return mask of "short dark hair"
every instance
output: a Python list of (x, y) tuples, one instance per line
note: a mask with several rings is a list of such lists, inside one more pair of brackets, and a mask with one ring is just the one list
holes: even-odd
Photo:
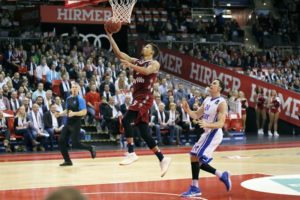
[(220, 88), (221, 88), (221, 92), (223, 92), (225, 88), (225, 86), (223, 82), (219, 79), (215, 79), (218, 80)]
[(153, 52), (154, 50), (153, 58), (156, 58), (159, 54), (160, 50), (158, 46), (157, 45), (153, 43), (149, 43), (149, 45), (151, 45)]

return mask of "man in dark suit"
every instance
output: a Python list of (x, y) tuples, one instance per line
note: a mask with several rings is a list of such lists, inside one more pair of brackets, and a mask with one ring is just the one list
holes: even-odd
[(105, 80), (102, 82), (101, 82), (99, 90), (100, 94), (103, 94), (105, 86), (106, 85), (110, 86), (109, 87), (109, 91), (110, 91), (112, 96), (116, 95), (115, 94), (115, 86), (111, 81), (110, 83), (111, 76), (108, 74), (105, 75)]
[(109, 99), (109, 103), (104, 108), (103, 113), (103, 117), (107, 125), (109, 131), (112, 137), (115, 137), (118, 133), (119, 135), (119, 119), (118, 119), (121, 114), (121, 113), (118, 106), (114, 105), (114, 97), (110, 97)]
[(11, 94), (10, 105), (11, 108), (14, 112), (15, 114), (16, 112), (21, 105), (22, 105), (21, 101), (17, 98), (18, 96), (17, 92), (15, 91), (14, 90)]
[(131, 96), (130, 95), (126, 95), (125, 98), (125, 100), (124, 104), (123, 104), (120, 106), (120, 110), (123, 116), (125, 114), (128, 108), (131, 104)]
[[(164, 103), (160, 102), (158, 106), (159, 106), (159, 110), (154, 111), (154, 112), (152, 115), (152, 117), (150, 127), (151, 125), (154, 127), (156, 134), (157, 140), (159, 144), (162, 144), (161, 131), (162, 130), (169, 130), (171, 137), (169, 138), (174, 138), (174, 127), (172, 127), (168, 125), (169, 117), (169, 112), (165, 110), (165, 106)], [(168, 139), (165, 143), (170, 144), (173, 142)]]
[(50, 148), (51, 152), (53, 150), (54, 136), (55, 133), (60, 133), (63, 127), (62, 122), (62, 120), (57, 111), (57, 107), (55, 103), (52, 103), (50, 107), (50, 111), (46, 112), (43, 116), (44, 126), (45, 130), (49, 135), (50, 144)]
[(67, 100), (66, 99), (70, 94), (71, 85), (68, 79), (67, 74), (64, 74), (62, 77), (62, 83), (61, 81), (59, 88), (60, 86), (60, 93), (62, 96), (63, 100)]
[(189, 143), (189, 135), (191, 127), (191, 120), (189, 116), (183, 109), (180, 102), (179, 104), (178, 102), (177, 110), (179, 114), (179, 120), (178, 124), (182, 129), (181, 128), (182, 133), (180, 133), (185, 135), (186, 143)]

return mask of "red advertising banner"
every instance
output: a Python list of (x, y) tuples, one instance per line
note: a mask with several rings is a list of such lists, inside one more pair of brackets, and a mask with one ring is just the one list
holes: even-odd
[(158, 59), (161, 65), (161, 70), (174, 75), (183, 79), (191, 82), (205, 87), (217, 78), (223, 81), (225, 85), (225, 92), (233, 90), (243, 91), (245, 94), (251, 107), (255, 106), (254, 102), (255, 92), (256, 87), (262, 87), (266, 96), (268, 96), (270, 90), (276, 90), (279, 97), (281, 101), (281, 109), (280, 118), (291, 123), (295, 125), (300, 126), (300, 121), (298, 118), (297, 114), (300, 110), (300, 94), (292, 91), (289, 91), (280, 87), (252, 78), (218, 66), (186, 55), (181, 54), (172, 50), (166, 49), (161, 49), (161, 53)]
[(58, 23), (79, 24), (104, 24), (104, 23), (108, 18), (112, 17), (112, 10), (109, 8), (102, 8), (90, 7), (78, 8), (72, 9), (61, 6), (52, 6), (42, 5), (44, 6), (40, 6), (40, 12), (41, 22), (48, 23)]

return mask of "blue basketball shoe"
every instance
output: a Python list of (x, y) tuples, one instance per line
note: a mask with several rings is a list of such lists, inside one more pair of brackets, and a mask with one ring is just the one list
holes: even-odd
[(225, 171), (226, 172), (223, 172), (221, 177), (220, 178), (221, 181), (225, 184), (227, 191), (230, 191), (232, 187), (232, 182), (231, 184), (230, 176), (229, 172)]
[(200, 188), (196, 187), (191, 185), (188, 191), (185, 192), (181, 194), (181, 197), (194, 197), (201, 196), (202, 193), (201, 192)]

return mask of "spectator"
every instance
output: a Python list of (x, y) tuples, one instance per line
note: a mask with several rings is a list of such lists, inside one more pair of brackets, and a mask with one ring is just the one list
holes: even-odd
[(51, 151), (53, 150), (54, 138), (54, 134), (58, 134), (62, 132), (61, 131), (64, 125), (62, 123), (62, 118), (58, 116), (59, 112), (55, 103), (54, 103), (50, 105), (50, 110), (43, 115), (43, 119), (45, 131), (49, 134), (50, 145), (50, 149)]
[(122, 114), (118, 106), (115, 106), (114, 99), (113, 95), (112, 97), (109, 98), (109, 103), (104, 108), (103, 113), (103, 117), (108, 128), (111, 139), (115, 140), (116, 137), (119, 133), (119, 116), (123, 115)]
[(0, 110), (3, 111), (7, 110), (11, 110), (10, 104), (8, 98), (3, 95), (3, 90), (4, 89), (0, 88)]
[(43, 83), (39, 83), (38, 86), (37, 90), (33, 92), (32, 96), (32, 100), (34, 101), (36, 100), (38, 96), (40, 96), (45, 99), (46, 97), (46, 92), (44, 90), (44, 85)]
[(51, 69), (47, 72), (46, 77), (46, 88), (51, 88), (52, 82), (54, 80), (60, 80), (60, 74), (57, 72), (56, 72), (55, 68), (56, 70), (56, 66), (53, 62), (51, 65)]
[(86, 94), (86, 98), (87, 107), (88, 119), (88, 123), (91, 124), (92, 124), (95, 117), (95, 109), (96, 102), (101, 102), (100, 96), (98, 92), (97, 94), (96, 87), (96, 86), (94, 83), (91, 87), (91, 91), (90, 91)]
[(22, 105), (20, 100), (18, 99), (18, 95), (17, 91), (14, 91), (11, 93), (10, 106), (14, 113), (16, 113), (20, 106)]
[[(45, 144), (45, 142), (47, 137), (49, 137), (49, 134), (46, 133), (44, 127), (43, 119), (43, 115), (39, 112), (39, 105), (35, 103), (36, 104), (33, 104), (32, 110), (29, 114), (28, 117), (31, 122), (31, 126), (30, 126), (32, 130), (31, 130), (36, 139), (37, 139), (41, 142), (42, 146), (39, 146), (40, 150), (41, 151), (45, 151), (46, 142)], [(33, 147), (33, 151), (37, 151), (37, 146), (35, 147)]]
[(4, 134), (4, 140), (3, 142), (5, 149), (6, 152), (11, 152), (10, 141), (10, 133), (8, 129), (8, 125), (3, 113), (3, 111), (0, 111), (0, 135), (3, 136)]
[(67, 98), (70, 94), (70, 85), (71, 85), (68, 78), (67, 74), (63, 74), (62, 77), (62, 82), (60, 84), (60, 93), (65, 101), (66, 98), (67, 100)]
[(27, 149), (27, 150), (34, 149), (41, 143), (37, 142), (35, 137), (31, 129), (30, 130), (30, 125), (31, 123), (25, 111), (25, 107), (23, 106), (21, 106), (18, 111), (15, 118), (14, 122), (14, 126), (15, 134), (20, 135), (24, 137), (24, 143)]
[(46, 76), (48, 72), (49, 70), (50, 72), (50, 70), (46, 62), (46, 58), (44, 58), (46, 57), (42, 58), (40, 65), (36, 67), (36, 77), (38, 82), (42, 82), (41, 81), (45, 82), (46, 80)]

